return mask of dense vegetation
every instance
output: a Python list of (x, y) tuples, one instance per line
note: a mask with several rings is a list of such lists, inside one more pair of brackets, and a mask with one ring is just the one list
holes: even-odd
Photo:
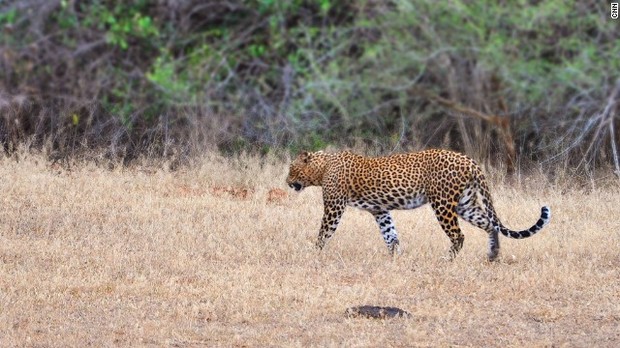
[(555, 168), (562, 166), (583, 172), (602, 165), (617, 165), (617, 149), (620, 77), (620, 23), (610, 19), (607, 2), (570, 0), (466, 1), (293, 0), (165, 1), (134, 0), (126, 1), (21, 0), (0, 2), (0, 138), (8, 154), (22, 144), (62, 156), (97, 147), (111, 156), (129, 159), (139, 155), (187, 157), (209, 145), (225, 151), (318, 148), (331, 144), (339, 146), (369, 145), (379, 153), (395, 149), (443, 146), (465, 151), (482, 159), (501, 160), (510, 167), (536, 161)]

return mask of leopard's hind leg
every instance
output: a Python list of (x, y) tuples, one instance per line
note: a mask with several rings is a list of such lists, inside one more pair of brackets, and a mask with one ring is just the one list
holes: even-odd
[(489, 211), (491, 203), (486, 190), (481, 190), (479, 183), (474, 181), (464, 189), (456, 208), (456, 212), (461, 218), (475, 226), (481, 228), (487, 232), (489, 239), (488, 238), (489, 247), (487, 256), (489, 261), (495, 261), (499, 254), (500, 246), (497, 229), (494, 228), (491, 218), (493, 215)]
[(432, 201), (431, 205), (436, 215), (436, 217), (442, 228), (452, 243), (450, 250), (449, 259), (454, 259), (458, 253), (462, 248), (464, 240), (464, 236), (458, 224), (458, 216), (456, 212), (455, 204), (443, 201)]

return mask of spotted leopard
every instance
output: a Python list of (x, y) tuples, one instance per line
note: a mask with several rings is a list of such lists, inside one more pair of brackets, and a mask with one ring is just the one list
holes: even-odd
[(542, 206), (539, 220), (530, 228), (519, 231), (510, 230), (501, 223), (494, 209), (485, 178), (479, 165), (469, 157), (452, 151), (432, 149), (414, 153), (398, 154), (382, 157), (364, 157), (350, 152), (326, 153), (321, 151), (301, 153), (291, 164), (287, 184), (298, 192), (309, 186), (322, 186), (324, 211), (316, 246), (321, 250), (333, 235), (340, 221), (346, 206), (353, 206), (370, 212), (375, 219), (391, 255), (398, 249), (399, 241), (390, 211), (397, 209), (415, 209), (429, 202), (440, 225), (451, 241), (450, 258), (454, 258), (463, 246), (464, 236), (458, 224), (458, 217), (486, 231), (489, 238), (488, 260), (497, 260), (500, 246), (498, 234), (517, 239), (527, 238), (537, 233), (551, 220), (550, 207)]

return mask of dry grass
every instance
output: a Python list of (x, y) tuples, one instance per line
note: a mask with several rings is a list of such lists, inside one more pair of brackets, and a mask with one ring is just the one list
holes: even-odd
[[(502, 240), (502, 260), (493, 264), (486, 263), (486, 234), (463, 223), (466, 235), (465, 247), (454, 263), (441, 260), (450, 245), (428, 207), (395, 214), (404, 254), (391, 261), (370, 215), (350, 207), (334, 238), (323, 253), (313, 249), (322, 210), (320, 191), (314, 187), (296, 195), (283, 186), (287, 166), (276, 162), (260, 165), (256, 159), (233, 161), (207, 157), (199, 167), (177, 172), (134, 170), (106, 171), (86, 164), (64, 171), (31, 157), (20, 161), (0, 160), (2, 202), (0, 236), (0, 343), (7, 346), (352, 346), (620, 346), (620, 239), (618, 217), (619, 187), (596, 189), (587, 194), (554, 190), (543, 184), (521, 185), (530, 189), (493, 185), (496, 208), (507, 226), (526, 227), (535, 221), (541, 205), (549, 202), (554, 214), (551, 224), (537, 236), (524, 241)], [(373, 320), (344, 318), (346, 307), (365, 304), (396, 306), (413, 313), (412, 319)]]

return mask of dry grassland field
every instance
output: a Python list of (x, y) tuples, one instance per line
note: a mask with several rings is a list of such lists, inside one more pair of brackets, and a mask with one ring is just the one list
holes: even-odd
[[(313, 187), (297, 193), (284, 186), (289, 164), (275, 160), (206, 158), (192, 167), (172, 172), (151, 166), (108, 170), (86, 163), (63, 168), (26, 154), (20, 160), (0, 159), (0, 346), (53, 346), (294, 347), (528, 346), (620, 347), (620, 190), (617, 182), (582, 188), (555, 184), (542, 177), (522, 178), (509, 185), (496, 174), (490, 185), (497, 212), (508, 227), (527, 228), (537, 220), (543, 203), (552, 206), (552, 223), (537, 235), (525, 240), (502, 239), (500, 262), (486, 262), (487, 234), (463, 222), (466, 244), (454, 262), (444, 261), (450, 244), (428, 205), (412, 211), (397, 211), (394, 215), (401, 242), (402, 254), (391, 260), (371, 214), (348, 207), (336, 234), (323, 252), (313, 248), (322, 215), (321, 190)], [(344, 314), (346, 307), (365, 305), (396, 306), (412, 313), (411, 318), (379, 319), (346, 318)]]

